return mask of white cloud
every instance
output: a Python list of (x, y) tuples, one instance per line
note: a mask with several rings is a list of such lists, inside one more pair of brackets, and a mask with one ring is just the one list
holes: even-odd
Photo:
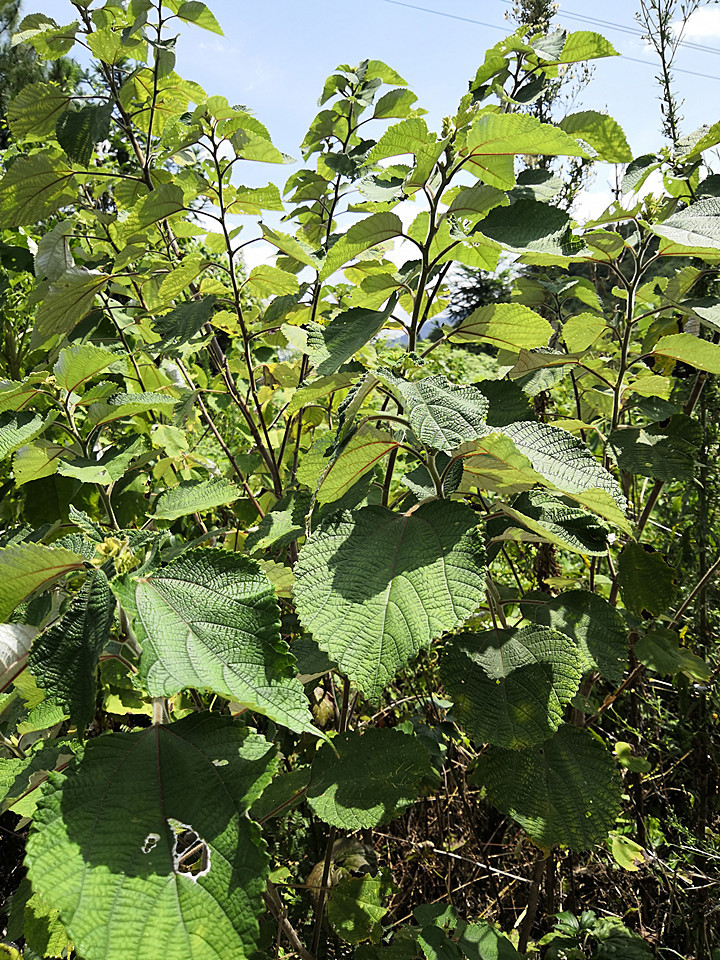
[[(704, 7), (695, 11), (687, 21), (682, 39), (694, 41), (720, 38), (720, 7)], [(682, 24), (678, 21), (673, 24), (673, 28), (676, 34), (680, 31)]]

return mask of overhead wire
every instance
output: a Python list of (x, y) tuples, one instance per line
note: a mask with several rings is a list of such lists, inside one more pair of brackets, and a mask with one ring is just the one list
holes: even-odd
[[(506, 32), (505, 28), (496, 24), (492, 24), (475, 19), (430, 8), (399, 0), (383, 0), (387, 3), (435, 15), (478, 25), (491, 29)], [(673, 72), (680, 73), (705, 79), (720, 81), (720, 77), (673, 66)], [(621, 54), (624, 60), (655, 68), (656, 65), (649, 61)], [(599, 25), (603, 23), (609, 28), (617, 29), (617, 25), (614, 26), (608, 22), (602, 21), (591, 21), (587, 22), (595, 22)], [(620, 26), (621, 30), (634, 33), (634, 29)], [(505, 3), (511, 3), (513, 0), (500, 0)], [(718, 52), (709, 47), (707, 51)], [(568, 17), (572, 16), (563, 12), (563, 16)], [(579, 15), (572, 15), (575, 19), (579, 19)], [(642, 31), (638, 30), (637, 34), (642, 36)]]
[[(569, 11), (561, 5), (558, 16), (562, 19), (571, 19), (634, 36), (642, 38), (646, 35), (641, 28), (605, 20)], [(681, 40), (679, 46), (685, 48), (713, 54), (720, 55), (720, 49), (686, 40)], [(499, 0), (509, 6), (513, 6), (513, 0)]]

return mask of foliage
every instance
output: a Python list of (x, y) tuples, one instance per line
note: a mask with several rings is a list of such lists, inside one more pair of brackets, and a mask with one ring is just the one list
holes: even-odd
[[(719, 206), (705, 156), (720, 140), (720, 124), (703, 131), (678, 159), (663, 153), (630, 161), (621, 196), (598, 220), (579, 226), (562, 207), (548, 171), (517, 173), (520, 157), (632, 160), (624, 134), (614, 121), (588, 109), (557, 125), (518, 110), (540, 76), (554, 82), (569, 65), (615, 54), (609, 42), (589, 31), (516, 32), (488, 51), (455, 115), (432, 133), (401, 76), (380, 60), (340, 66), (328, 79), (301, 149), (304, 164), (280, 188), (241, 186), (244, 163), (288, 164), (259, 118), (175, 74), (177, 21), (215, 32), (221, 28), (204, 3), (169, 0), (76, 1), (69, 25), (31, 13), (15, 37), (51, 63), (82, 42), (97, 60), (90, 95), (41, 80), (22, 87), (8, 110), (11, 136), (0, 186), (2, 293), (8, 315), (0, 396), (1, 515), (0, 578), (0, 801), (12, 831), (29, 827), (23, 884), (14, 866), (6, 941), (25, 956), (237, 958), (285, 948), (306, 960), (321, 955), (504, 958), (570, 949), (578, 956), (646, 956), (648, 922), (566, 912), (546, 942), (531, 942), (548, 928), (538, 909), (544, 879), (545, 914), (556, 914), (556, 864), (584, 857), (618, 872), (659, 869), (660, 821), (648, 812), (638, 689), (651, 690), (658, 718), (668, 714), (658, 690), (689, 698), (712, 677), (711, 623), (694, 633), (692, 615), (715, 574), (708, 530), (694, 581), (662, 535), (680, 525), (701, 450), (711, 449), (703, 391), (720, 368), (715, 265), (720, 258)], [(448, 277), (455, 264), (491, 270), (512, 256), (512, 289), (431, 337), (449, 300)], [(492, 882), (503, 874), (529, 887), (524, 902), (456, 913), (451, 869), (467, 862)], [(484, 817), (506, 851), (502, 869), (489, 864), (486, 844), (466, 851), (444, 816), (455, 802), (478, 839)], [(444, 856), (439, 895), (395, 883), (408, 866)], [(277, 249), (273, 263), (245, 271), (241, 252), (258, 238)], [(441, 832), (430, 839), (402, 828), (433, 805)], [(671, 948), (696, 949), (678, 917), (662, 925)], [(653, 169), (664, 176), (664, 192), (641, 199), (636, 192)], [(399, 241), (412, 252), (400, 267), (387, 253)], [(687, 870), (709, 855), (685, 842)], [(418, 207), (409, 226), (396, 210), (408, 200)], [(674, 751), (688, 731), (666, 722)], [(258, 236), (240, 234), (261, 213)], [(399, 865), (393, 842), (412, 847)]]

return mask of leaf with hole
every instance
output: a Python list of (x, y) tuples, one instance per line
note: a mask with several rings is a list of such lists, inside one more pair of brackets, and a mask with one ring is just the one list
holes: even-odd
[(118, 733), (88, 741), (82, 759), (65, 774), (55, 774), (36, 814), (26, 860), (33, 889), (57, 907), (77, 950), (88, 960), (158, 960), (235, 960), (255, 952), (259, 934), (258, 922), (267, 875), (267, 854), (258, 828), (245, 813), (270, 779), (275, 765), (275, 747), (228, 717), (204, 714), (190, 716), (168, 726), (155, 726), (133, 733)]

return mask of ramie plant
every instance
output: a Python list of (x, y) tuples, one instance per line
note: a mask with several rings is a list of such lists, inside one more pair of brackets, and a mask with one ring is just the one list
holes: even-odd
[[(93, 55), (100, 82), (73, 95), (51, 82), (31, 83), (12, 102), (0, 197), (5, 379), (0, 384), (3, 546), (0, 550), (0, 793), (2, 808), (29, 822), (25, 879), (11, 899), (7, 937), (29, 956), (76, 956), (91, 960), (234, 960), (272, 949), (311, 958), (339, 941), (416, 956), (517, 957), (529, 948), (544, 865), (559, 850), (585, 851), (609, 838), (621, 865), (637, 870), (646, 840), (615, 829), (624, 789), (642, 791), (642, 763), (605, 723), (607, 713), (648, 671), (708, 681), (708, 665), (693, 654), (686, 616), (703, 584), (687, 585), (674, 612), (673, 570), (647, 540), (662, 493), (692, 480), (701, 437), (692, 416), (708, 376), (720, 372), (720, 308), (712, 287), (720, 249), (720, 200), (703, 158), (720, 140), (720, 123), (687, 140), (673, 153), (633, 160), (623, 132), (609, 116), (587, 109), (549, 125), (518, 111), (569, 65), (616, 54), (597, 33), (522, 29), (490, 49), (456, 112), (432, 133), (401, 76), (380, 60), (340, 67), (328, 78), (296, 168), (283, 188), (240, 186), (245, 163), (287, 164), (259, 119), (174, 73), (177, 20), (220, 32), (210, 9), (195, 0), (75, 0), (67, 26), (36, 13), (24, 18), (16, 38), (50, 61), (81, 45)], [(463, 732), (487, 803), (524, 829), (540, 854), (526, 911), (511, 939), (490, 923), (422, 904), (388, 947), (381, 923), (390, 886), (386, 871), (336, 872), (338, 842), (358, 832), (366, 843), (433, 783), (443, 758), (413, 726), (373, 723), (374, 704), (395, 695), (396, 677), (429, 648), (439, 653), (439, 710)], [(324, 829), (325, 851), (303, 929), (287, 913), (296, 894), (276, 861), (271, 880), (263, 824), (296, 808)], [(626, 166), (621, 199), (584, 227), (553, 203), (564, 185), (543, 168), (515, 174), (518, 156), (594, 158)], [(488, 303), (428, 340), (447, 304), (446, 282), (455, 264), (491, 271), (514, 257), (518, 279), (507, 302)], [(277, 248), (275, 263), (244, 270), (242, 251), (259, 237)], [(534, 545), (563, 558), (563, 576), (532, 574)], [(653, 170), (664, 176), (664, 190), (640, 200), (637, 192)], [(407, 227), (396, 209), (411, 200), (418, 211)], [(247, 223), (282, 212), (246, 240)], [(408, 255), (399, 267), (387, 252), (399, 242)], [(313, 699), (321, 679), (330, 710)]]

